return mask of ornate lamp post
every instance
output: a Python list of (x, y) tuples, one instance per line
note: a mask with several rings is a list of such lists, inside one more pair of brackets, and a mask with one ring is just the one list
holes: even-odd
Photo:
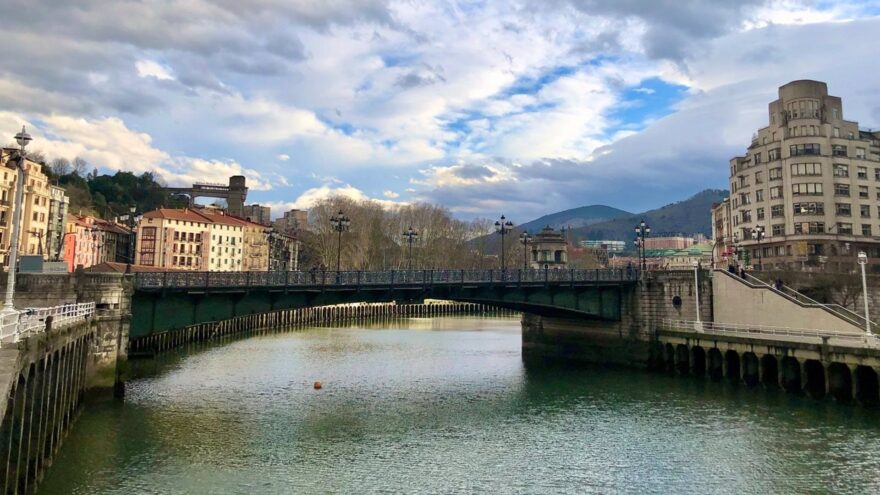
[(637, 251), (639, 255), (641, 270), (645, 272), (646, 268), (645, 239), (651, 234), (651, 228), (643, 219), (635, 228), (635, 232), (637, 237), (634, 242), (637, 248)]
[(868, 255), (863, 251), (858, 252), (858, 263), (861, 268), (862, 281), (866, 323), (865, 326), (866, 335), (870, 337), (872, 335), (870, 327), (871, 324), (869, 316), (869, 302), (866, 279), (866, 265), (868, 261)]
[(757, 241), (758, 261), (758, 270), (762, 272), (762, 250), (760, 245), (760, 241), (764, 239), (765, 235), (764, 227), (761, 225), (757, 225), (752, 231), (752, 235), (753, 239)]
[(340, 272), (341, 250), (341, 239), (342, 233), (348, 229), (350, 225), (350, 220), (341, 210), (336, 214), (330, 217), (330, 223), (334, 231), (338, 232), (337, 253), (336, 271)]
[(25, 181), (26, 167), (26, 147), (32, 139), (23, 125), (21, 132), (15, 135), (16, 142), (20, 145), (19, 156), (18, 171), (16, 179), (15, 201), (14, 206), (12, 236), (8, 256), (8, 271), (6, 295), (2, 312), (3, 316), (16, 313), (13, 303), (17, 265), (18, 247), (21, 228), (20, 222), (21, 218), (23, 195), (23, 189)]
[(135, 242), (136, 238), (135, 233), (135, 218), (136, 206), (132, 205), (129, 209), (129, 213), (128, 222), (130, 231), (129, 232), (129, 239), (128, 252), (126, 272), (131, 272), (131, 267), (135, 262)]
[(497, 233), (501, 236), (501, 252), (500, 256), (501, 260), (501, 269), (503, 273), (506, 270), (505, 259), (504, 242), (505, 236), (511, 232), (513, 228), (513, 224), (502, 214), (499, 221), (496, 221), (494, 225)]
[(419, 235), (417, 231), (416, 231), (410, 226), (402, 235), (407, 239), (408, 247), (408, 270), (412, 271), (412, 247), (415, 240)]
[(528, 246), (532, 239), (527, 232), (522, 232), (519, 238), (520, 243), (523, 245), (524, 258), (524, 264), (523, 269), (526, 270), (528, 269)]

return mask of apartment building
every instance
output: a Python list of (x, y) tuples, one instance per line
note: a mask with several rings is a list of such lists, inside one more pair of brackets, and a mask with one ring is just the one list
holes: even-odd
[(269, 206), (264, 206), (257, 204), (253, 204), (251, 205), (245, 205), (244, 208), (243, 218), (249, 221), (265, 226), (271, 225), (271, 210)]
[[(57, 218), (53, 218), (50, 212), (52, 198), (67, 202), (62, 190), (50, 184), (39, 163), (26, 160), (22, 203), (21, 226), (19, 241), (19, 255), (42, 255), (44, 259), (55, 259), (50, 245), (51, 237), (58, 227)], [(0, 152), (0, 256), (4, 265), (8, 265), (7, 260), (14, 213), (15, 189), (18, 172), (18, 150), (5, 148)]]
[(137, 228), (136, 257), (136, 264), (145, 266), (194, 271), (242, 271), (244, 255), (244, 220), (223, 213), (204, 210), (196, 210), (188, 209), (158, 209), (144, 214)]
[(284, 213), (282, 217), (276, 219), (273, 225), (277, 231), (285, 234), (294, 235), (299, 231), (306, 230), (308, 226), (308, 211), (306, 210), (293, 209)]
[(850, 271), (855, 268), (856, 254), (863, 250), (869, 255), (872, 266), (880, 261), (880, 132), (860, 129), (857, 122), (846, 120), (841, 98), (829, 95), (825, 82), (799, 79), (780, 87), (777, 100), (770, 103), (768, 109), (769, 125), (756, 131), (746, 154), (730, 159), (730, 182), (731, 240), (735, 237), (751, 264), (760, 267), (836, 271)]

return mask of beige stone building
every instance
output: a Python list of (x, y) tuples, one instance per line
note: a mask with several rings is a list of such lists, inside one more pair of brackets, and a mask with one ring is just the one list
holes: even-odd
[[(880, 132), (860, 130), (857, 122), (846, 120), (841, 98), (829, 95), (826, 83), (801, 79), (779, 87), (779, 98), (769, 104), (769, 124), (754, 135), (746, 154), (730, 161), (730, 200), (732, 232), (739, 240), (749, 264), (758, 267), (837, 271), (850, 271), (855, 268), (856, 255), (861, 249), (868, 253), (872, 266), (880, 262), (880, 153)], [(763, 239), (755, 239), (755, 231), (764, 231)]]
[[(26, 159), (26, 175), (23, 190), (21, 224), (19, 243), (19, 255), (41, 255), (46, 259), (51, 259), (48, 240), (50, 220), (51, 187), (46, 176), (42, 172), (40, 164)], [(18, 150), (4, 149), (0, 155), (0, 257), (6, 266), (11, 235), (16, 179), (18, 174), (17, 159)]]
[(531, 261), (530, 265), (532, 269), (550, 269), (565, 268), (568, 262), (567, 255), (567, 244), (563, 234), (555, 230), (548, 225), (537, 234), (533, 236), (531, 243)]

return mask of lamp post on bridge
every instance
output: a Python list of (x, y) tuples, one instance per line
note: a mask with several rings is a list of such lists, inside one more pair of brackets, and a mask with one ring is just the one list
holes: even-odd
[(523, 246), (524, 256), (524, 262), (523, 269), (528, 271), (528, 246), (532, 240), (528, 233), (524, 231), (521, 234), (519, 238), (520, 242)]
[(408, 270), (411, 271), (412, 269), (412, 247), (415, 240), (419, 235), (417, 231), (416, 231), (410, 226), (402, 235), (407, 239), (408, 247)]
[(635, 227), (636, 237), (634, 243), (636, 246), (642, 272), (646, 271), (645, 241), (645, 239), (651, 234), (651, 227), (643, 220)]
[(501, 269), (502, 273), (506, 271), (505, 259), (504, 242), (505, 236), (509, 234), (512, 230), (514, 225), (502, 214), (499, 221), (496, 221), (494, 225), (497, 233), (501, 235), (501, 252), (500, 256), (501, 260)]
[(334, 231), (338, 232), (337, 253), (337, 261), (336, 265), (337, 277), (340, 270), (341, 254), (341, 239), (342, 233), (348, 229), (350, 225), (350, 220), (341, 210), (336, 214), (330, 217), (330, 223)]
[(26, 131), (25, 125), (22, 130), (14, 136), (19, 147), (19, 160), (16, 181), (12, 236), (7, 260), (8, 268), (7, 285), (6, 292), (1, 321), (5, 324), (5, 317), (11, 314), (17, 314), (13, 302), (17, 264), (18, 250), (21, 227), (21, 216), (23, 197), (23, 189), (25, 181), (26, 165), (26, 147), (32, 139)]
[(128, 225), (129, 227), (129, 240), (126, 273), (130, 273), (132, 266), (135, 262), (135, 242), (136, 238), (135, 233), (135, 218), (136, 206), (132, 205), (129, 209)]

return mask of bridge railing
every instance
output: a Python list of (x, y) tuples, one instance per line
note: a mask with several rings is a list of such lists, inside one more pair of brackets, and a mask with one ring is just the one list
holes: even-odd
[(850, 333), (817, 329), (811, 329), (743, 324), (709, 322), (686, 320), (664, 319), (661, 324), (662, 328), (669, 330), (714, 334), (724, 334), (748, 336), (769, 336), (777, 338), (796, 337), (837, 339), (852, 342), (866, 342), (866, 336), (872, 345), (880, 344), (876, 335), (867, 336), (863, 333)]
[(609, 282), (633, 282), (639, 279), (639, 271), (632, 269), (557, 269), (479, 270), (456, 269), (452, 270), (335, 271), (279, 271), (257, 272), (143, 272), (135, 274), (135, 286), (139, 289), (183, 288), (262, 287), (368, 286), (372, 285), (393, 286), (415, 285), (420, 286), (449, 284), (542, 283), (586, 283)]
[(10, 313), (0, 316), (0, 342), (11, 338), (13, 342), (18, 341), (23, 335), (46, 331), (50, 321), (52, 328), (62, 328), (85, 320), (95, 315), (96, 306), (94, 302), (74, 303), (50, 307), (28, 308), (20, 310), (16, 313)]

